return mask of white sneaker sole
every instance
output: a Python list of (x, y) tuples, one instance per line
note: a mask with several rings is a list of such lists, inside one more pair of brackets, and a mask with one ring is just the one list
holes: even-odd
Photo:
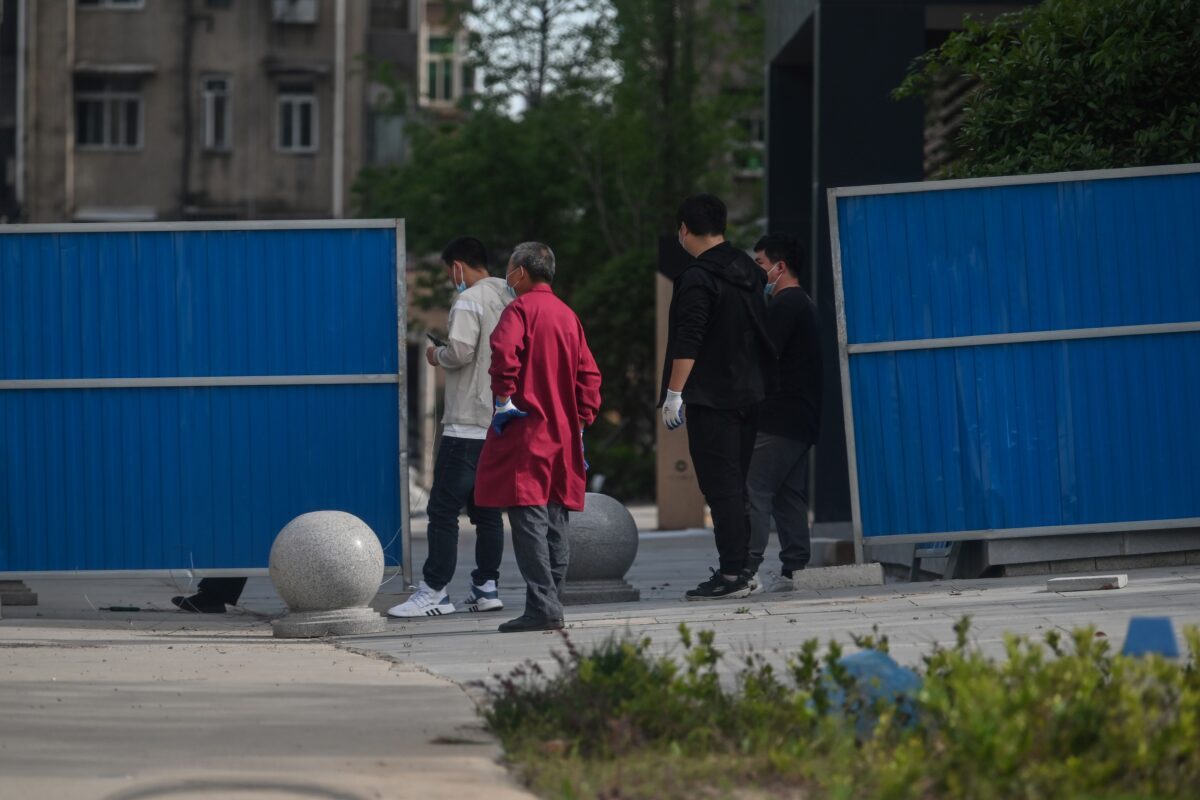
[(464, 609), (468, 612), (484, 612), (500, 610), (504, 607), (503, 601), (496, 599), (484, 598), (486, 599), (481, 599), (474, 603), (469, 603), (465, 604)]
[(440, 616), (455, 613), (455, 607), (451, 604), (440, 604), (425, 609), (411, 608), (405, 608), (405, 604), (401, 604), (388, 610), (387, 615), (393, 618), (415, 618), (431, 616)]

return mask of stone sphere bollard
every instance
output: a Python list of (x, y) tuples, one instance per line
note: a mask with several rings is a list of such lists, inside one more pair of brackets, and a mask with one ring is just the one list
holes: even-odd
[(274, 586), (289, 608), (288, 614), (272, 623), (275, 638), (306, 638), (376, 632), (386, 629), (386, 618), (366, 606), (378, 591), (384, 571), (383, 551), (378, 538), (368, 525), (353, 515), (338, 511), (316, 511), (296, 517), (277, 535), (270, 552), (269, 573)]
[(570, 517), (569, 539), (570, 553), (562, 600), (567, 605), (638, 601), (641, 593), (623, 579), (636, 558), (638, 547), (638, 530), (631, 514), (618, 500), (602, 494), (586, 493), (584, 511), (572, 513)]

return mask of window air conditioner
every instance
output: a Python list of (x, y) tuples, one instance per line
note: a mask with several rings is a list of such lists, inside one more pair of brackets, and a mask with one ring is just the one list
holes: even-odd
[(316, 24), (318, 14), (318, 0), (272, 0), (273, 21), (277, 23), (290, 24)]

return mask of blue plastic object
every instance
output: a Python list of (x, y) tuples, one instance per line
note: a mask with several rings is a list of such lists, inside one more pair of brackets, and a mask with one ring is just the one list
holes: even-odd
[(1180, 653), (1171, 619), (1167, 617), (1134, 617), (1130, 621), (1122, 654), (1129, 656), (1140, 656), (1156, 654), (1175, 659)]
[(861, 738), (869, 737), (877, 722), (876, 705), (880, 701), (892, 704), (911, 722), (916, 716), (915, 698), (922, 685), (921, 678), (913, 671), (900, 665), (886, 653), (871, 648), (842, 657), (838, 662), (856, 682), (849, 694), (827, 674), (822, 680), (833, 708), (844, 707), (855, 720), (857, 735)]

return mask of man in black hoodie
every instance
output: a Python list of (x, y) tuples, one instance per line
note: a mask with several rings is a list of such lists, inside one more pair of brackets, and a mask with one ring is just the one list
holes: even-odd
[(668, 339), (660, 403), (664, 423), (671, 431), (688, 423), (690, 452), (701, 490), (711, 510), (720, 568), (686, 596), (690, 600), (742, 597), (749, 594), (747, 566), (749, 538), (747, 475), (756, 435), (756, 409), (774, 383), (775, 356), (766, 321), (763, 272), (751, 258), (725, 241), (726, 207), (713, 195), (696, 195), (685, 200), (679, 208), (679, 242), (694, 260), (675, 280), (669, 315)]

